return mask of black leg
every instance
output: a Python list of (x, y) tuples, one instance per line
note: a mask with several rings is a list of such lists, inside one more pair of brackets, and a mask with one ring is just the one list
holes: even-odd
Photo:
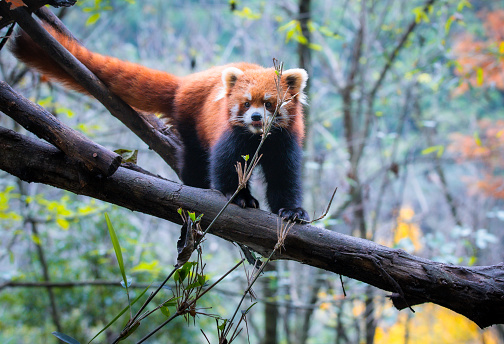
[(289, 220), (309, 220), (308, 214), (302, 207), (302, 180), (301, 176), (302, 158), (302, 150), (297, 139), (290, 133), (286, 131), (275, 130), (265, 142), (262, 150), (263, 156), (260, 162), (262, 166), (267, 185), (267, 190), (266, 195), (271, 211)]
[[(210, 178), (212, 188), (219, 190), (229, 199), (234, 193), (238, 186), (238, 175), (235, 167), (237, 162), (241, 162), (243, 167), (244, 161), (242, 156), (247, 155), (252, 156), (257, 148), (259, 140), (258, 136), (252, 134), (242, 128), (236, 127), (224, 134), (216, 145), (212, 149), (210, 155)], [(259, 202), (251, 195), (247, 182), (247, 188), (241, 190), (235, 198), (232, 202), (244, 208), (247, 207), (259, 208)]]
[(193, 127), (189, 127), (178, 128), (181, 137), (184, 145), (184, 150), (179, 159), (180, 177), (183, 183), (186, 185), (202, 188), (210, 189), (210, 182), (208, 170), (209, 169), (208, 154), (206, 150), (202, 146), (197, 138), (197, 134)]

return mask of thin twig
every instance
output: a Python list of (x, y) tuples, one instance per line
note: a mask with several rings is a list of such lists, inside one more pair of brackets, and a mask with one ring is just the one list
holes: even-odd
[[(242, 259), (232, 268), (227, 272), (220, 278), (204, 291), (197, 297), (193, 300), (187, 304), (186, 309), (188, 309), (194, 304), (204, 295), (209, 291), (216, 285), (226, 277), (233, 271), (241, 264), (242, 264), (245, 259)], [(142, 343), (149, 338), (167, 324), (178, 316), (184, 314), (184, 310), (182, 310), (178, 309), (176, 313), (144, 337), (139, 341), (136, 343), (138, 344)]]

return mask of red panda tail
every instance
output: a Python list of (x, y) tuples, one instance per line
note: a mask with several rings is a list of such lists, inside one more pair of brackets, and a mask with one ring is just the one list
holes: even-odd
[[(179, 78), (171, 74), (151, 69), (137, 64), (119, 60), (119, 59), (91, 52), (74, 39), (59, 32), (45, 24), (46, 30), (52, 35), (71, 53), (103, 82), (114, 93), (120, 97), (128, 104), (138, 109), (148, 112), (159, 112), (169, 116), (173, 111), (176, 90), (179, 84)], [(63, 83), (68, 87), (80, 92), (87, 93), (84, 89), (40, 48), (25, 32), (21, 31), (17, 34), (10, 48), (14, 55), (20, 60), (44, 74)]]

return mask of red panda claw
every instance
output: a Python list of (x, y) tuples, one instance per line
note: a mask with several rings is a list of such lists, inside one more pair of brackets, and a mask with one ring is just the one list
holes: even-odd
[(278, 211), (278, 215), (284, 219), (288, 221), (294, 221), (302, 223), (309, 221), (309, 215), (303, 208), (299, 207), (297, 208), (282, 208)]

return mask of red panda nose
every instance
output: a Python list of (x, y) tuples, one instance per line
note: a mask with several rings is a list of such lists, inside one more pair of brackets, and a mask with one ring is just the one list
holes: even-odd
[(257, 113), (253, 113), (251, 116), (251, 120), (255, 122), (256, 121), (260, 121), (262, 120), (262, 116), (261, 114), (256, 112)]

